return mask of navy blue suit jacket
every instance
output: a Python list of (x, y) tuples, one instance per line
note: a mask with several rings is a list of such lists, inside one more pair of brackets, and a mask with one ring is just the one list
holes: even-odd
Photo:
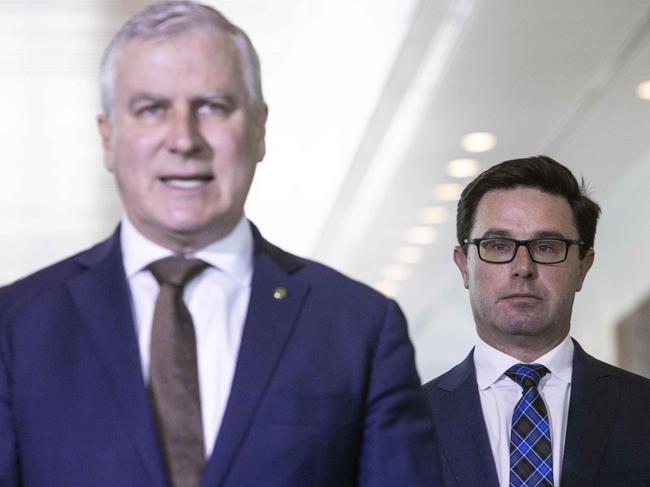
[[(429, 486), (438, 485), (430, 416), (414, 365), (413, 352), (401, 310), (392, 301), (326, 267), (285, 253), (267, 242), (255, 231), (254, 271), (250, 300), (233, 383), (222, 425), (200, 486)], [(0, 486), (53, 487), (163, 487), (168, 485), (143, 380), (118, 232), (105, 242), (0, 290)], [(285, 299), (276, 299), (273, 291), (280, 286), (288, 291)]]
[[(650, 380), (625, 371), (600, 361), (589, 355), (574, 341), (575, 346), (569, 411), (561, 479), (561, 487), (650, 487)], [(424, 386), (434, 418), (437, 445), (442, 457), (443, 486), (448, 487), (498, 487), (498, 479), (480, 403), (472, 351), (463, 362)]]

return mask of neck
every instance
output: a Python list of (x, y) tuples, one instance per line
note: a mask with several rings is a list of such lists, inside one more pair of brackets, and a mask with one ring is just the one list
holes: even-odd
[(486, 337), (479, 333), (481, 339), (494, 348), (518, 360), (523, 363), (532, 363), (556, 347), (564, 340), (565, 336), (559, 337), (549, 341), (531, 340), (532, 337), (510, 337), (506, 340), (504, 339), (496, 340), (491, 337)]
[(162, 229), (142, 222), (129, 216), (129, 220), (134, 228), (143, 236), (147, 239), (175, 253), (186, 257), (207, 246), (224, 238), (230, 234), (241, 220), (241, 215), (237, 218), (219, 222), (219, 225), (205, 226), (196, 230), (177, 230), (172, 228)]

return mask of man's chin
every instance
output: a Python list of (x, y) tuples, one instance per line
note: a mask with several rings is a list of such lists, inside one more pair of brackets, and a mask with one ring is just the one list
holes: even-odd
[(194, 236), (208, 234), (214, 232), (220, 227), (227, 226), (226, 222), (227, 218), (225, 215), (206, 215), (198, 212), (180, 211), (175, 211), (163, 216), (160, 220), (160, 227), (170, 233), (179, 236)]
[(535, 337), (545, 333), (543, 332), (550, 327), (543, 317), (535, 314), (528, 314), (525, 316), (510, 316), (503, 321), (501, 328), (508, 333), (512, 335)]
[(210, 225), (200, 225), (196, 222), (186, 221), (173, 221), (167, 220), (163, 221), (159, 220), (153, 221), (133, 221), (134, 225), (139, 232), (147, 238), (161, 246), (178, 253), (186, 253), (200, 247), (204, 246), (203, 241), (210, 241), (211, 237), (211, 229)]
[(201, 247), (218, 240), (230, 233), (239, 221), (239, 218), (224, 218), (214, 219), (179, 219), (169, 222), (166, 227), (167, 233), (170, 237), (186, 246), (199, 246)]

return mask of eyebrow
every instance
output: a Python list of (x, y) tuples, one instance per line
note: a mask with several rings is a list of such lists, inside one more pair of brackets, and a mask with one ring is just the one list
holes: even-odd
[(208, 92), (197, 95), (191, 99), (193, 100), (212, 100), (216, 99), (230, 101), (234, 101), (235, 97), (230, 94), (218, 92)]
[[(528, 239), (553, 238), (566, 239), (567, 237), (562, 233), (556, 230), (539, 230), (534, 232), (532, 236)], [(490, 228), (483, 233), (482, 238), (496, 238), (500, 237), (507, 238), (513, 238), (512, 233), (508, 230), (497, 228)]]
[(191, 98), (190, 104), (195, 105), (207, 102), (214, 102), (216, 101), (231, 106), (236, 106), (236, 98), (232, 95), (217, 93), (205, 93)]
[[(209, 92), (207, 93), (198, 95), (191, 98), (190, 103), (192, 105), (196, 105), (207, 102), (214, 101), (219, 101), (231, 105), (237, 104), (234, 96), (213, 92)], [(156, 103), (169, 103), (169, 99), (167, 97), (150, 93), (142, 92), (144, 93), (136, 93), (129, 101), (128, 105), (130, 109), (134, 109), (138, 104), (151, 102)]]
[(168, 101), (165, 97), (149, 93), (138, 93), (131, 97), (128, 104), (129, 109), (134, 109), (138, 104), (146, 102), (162, 103)]

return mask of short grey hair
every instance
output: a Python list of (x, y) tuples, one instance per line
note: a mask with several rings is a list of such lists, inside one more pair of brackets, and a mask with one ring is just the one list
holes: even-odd
[(222, 14), (212, 7), (187, 0), (170, 0), (147, 6), (129, 18), (111, 40), (104, 52), (100, 69), (101, 102), (104, 113), (110, 115), (113, 100), (116, 77), (116, 64), (123, 50), (128, 43), (135, 40), (145, 40), (169, 37), (193, 30), (204, 29), (230, 34), (239, 52), (243, 71), (243, 76), (249, 104), (253, 107), (258, 108), (264, 105), (261, 83), (260, 62), (254, 47), (245, 32), (231, 22)]

